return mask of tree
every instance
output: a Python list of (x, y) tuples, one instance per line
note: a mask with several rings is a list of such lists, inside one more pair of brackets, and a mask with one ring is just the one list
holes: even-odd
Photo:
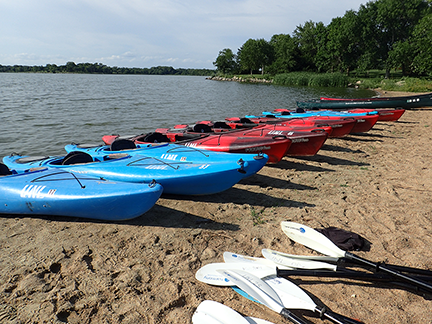
[(424, 10), (428, 7), (428, 3), (423, 0), (406, 0), (402, 1), (394, 0), (380, 0), (376, 2), (377, 13), (376, 20), (378, 31), (381, 33), (380, 44), (383, 50), (382, 53), (382, 59), (385, 63), (386, 73), (386, 77), (389, 77), (390, 68), (395, 67), (395, 61), (391, 57), (389, 60), (389, 54), (397, 42), (402, 43), (406, 41), (412, 33), (415, 26), (421, 18), (424, 13)]
[(415, 27), (413, 32), (410, 38), (404, 41), (400, 41), (395, 44), (389, 54), (389, 63), (393, 66), (402, 67), (403, 75), (408, 75), (412, 73), (423, 74), (432, 73), (432, 53), (430, 49), (432, 48), (432, 14), (429, 14), (421, 19)]
[(335, 71), (346, 72), (348, 76), (350, 71), (357, 67), (357, 62), (360, 55), (360, 49), (358, 36), (360, 33), (360, 23), (356, 12), (352, 11), (347, 11), (343, 17), (334, 18), (326, 28), (326, 38), (321, 43), (325, 43), (324, 46), (318, 46), (318, 50), (315, 62), (318, 70), (331, 71), (331, 72)]
[(294, 40), (290, 35), (286, 34), (279, 34), (277, 35), (273, 35), (269, 43), (272, 46), (274, 54), (274, 60), (269, 68), (269, 72), (274, 75), (278, 73), (285, 73), (294, 70), (297, 64), (298, 56), (298, 50), (296, 44)]
[(227, 48), (226, 48), (221, 51), (220, 51), (218, 56), (213, 64), (214, 65), (216, 66), (217, 70), (225, 74), (231, 73), (235, 73), (237, 69), (236, 56), (232, 51), (231, 49)]
[(422, 19), (416, 27), (413, 33), (413, 44), (416, 49), (416, 54), (412, 62), (414, 71), (421, 74), (426, 73), (432, 74), (432, 50), (431, 52), (432, 44), (432, 14), (429, 14)]
[(322, 22), (316, 23), (309, 21), (304, 24), (304, 26), (300, 25), (294, 30), (293, 36), (297, 44), (300, 54), (301, 60), (300, 64), (301, 66), (301, 70), (310, 71), (316, 71), (316, 56), (318, 52), (319, 46), (323, 46), (322, 40), (325, 39), (325, 27)]
[(273, 48), (268, 42), (263, 39), (253, 40), (255, 39), (250, 39), (246, 41), (238, 51), (237, 56), (239, 64), (243, 69), (249, 71), (252, 75), (254, 70), (256, 71), (261, 69), (261, 74), (264, 74), (264, 70), (266, 66), (268, 66), (273, 62), (274, 58)]

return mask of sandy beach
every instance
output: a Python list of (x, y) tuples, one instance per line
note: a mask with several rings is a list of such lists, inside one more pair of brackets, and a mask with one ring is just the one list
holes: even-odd
[[(260, 172), (221, 194), (195, 197), (165, 196), (148, 212), (140, 217), (126, 222), (112, 223), (62, 217), (0, 216), (0, 323), (190, 323), (193, 312), (202, 301), (208, 299), (223, 303), (244, 315), (258, 317), (276, 323), (289, 323), (278, 314), (239, 295), (229, 287), (211, 286), (195, 280), (195, 272), (206, 263), (223, 262), (222, 254), (226, 251), (260, 257), (262, 249), (267, 248), (291, 254), (318, 254), (290, 240), (281, 230), (280, 222), (288, 220), (319, 228), (333, 226), (355, 232), (370, 242), (370, 250), (355, 253), (369, 260), (432, 270), (432, 171), (431, 167), (432, 109), (423, 108), (407, 111), (398, 122), (379, 122), (367, 133), (351, 135), (341, 139), (329, 139), (316, 156), (305, 158), (286, 158), (278, 164), (265, 166)], [(431, 323), (432, 296), (384, 285), (346, 279), (335, 279), (294, 277), (293, 281), (306, 291), (318, 305), (326, 305), (335, 312), (359, 319), (366, 323)], [(307, 311), (294, 311), (311, 323), (330, 323)], [(386, 92), (386, 96), (402, 94)]]

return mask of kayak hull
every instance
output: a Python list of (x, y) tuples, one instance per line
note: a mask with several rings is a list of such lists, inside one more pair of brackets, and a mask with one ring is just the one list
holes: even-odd
[(31, 172), (0, 177), (0, 213), (7, 214), (64, 216), (113, 221), (118, 221), (130, 219), (140, 216), (152, 208), (162, 194), (163, 189), (161, 185), (156, 183), (150, 184), (143, 184), (115, 182), (54, 169), (44, 169)]
[(126, 154), (125, 156), (110, 158), (102, 162), (98, 161), (87, 163), (82, 163), (67, 165), (62, 164), (66, 157), (52, 157), (37, 159), (15, 155), (3, 157), (3, 163), (16, 172), (21, 173), (25, 172), (32, 168), (43, 167), (53, 168), (70, 172), (116, 181), (142, 183), (150, 183), (154, 180), (163, 186), (163, 194), (190, 195), (204, 195), (217, 193), (229, 189), (239, 181), (249, 175), (245, 170), (250, 167), (258, 169), (265, 164), (266, 159), (256, 160), (250, 155), (251, 161), (240, 161), (240, 164), (233, 160), (210, 162), (187, 162), (174, 159), (170, 162), (163, 160), (138, 154), (131, 156)]

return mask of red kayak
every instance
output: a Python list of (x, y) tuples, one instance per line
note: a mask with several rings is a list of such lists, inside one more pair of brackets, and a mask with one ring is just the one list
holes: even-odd
[[(378, 111), (379, 117), (378, 121), (396, 121), (405, 113), (405, 109), (401, 108), (389, 109), (384, 108), (370, 109), (357, 108), (355, 109), (350, 109), (346, 111), (351, 112), (357, 113), (365, 112)], [(365, 99), (359, 99), (351, 98), (353, 99), (348, 98), (346, 99), (321, 97), (320, 100), (327, 101), (350, 101), (352, 102), (369, 100), (367, 101), (385, 101), (390, 99), (385, 97), (380, 97)]]
[(217, 134), (221, 134), (228, 137), (247, 138), (261, 138), (265, 137), (276, 138), (287, 138), (291, 140), (291, 145), (286, 152), (286, 156), (313, 156), (319, 151), (328, 137), (328, 133), (322, 129), (316, 129), (313, 131), (298, 131), (294, 129), (286, 129), (285, 127), (276, 125), (263, 125), (248, 129), (228, 130), (227, 129), (214, 132), (210, 126), (205, 124), (200, 123), (192, 126), (184, 127), (186, 125), (177, 125), (175, 129), (156, 129), (157, 132), (165, 133), (169, 138), (171, 134), (178, 134), (178, 132), (182, 132), (186, 134), (200, 134), (204, 133)]
[[(169, 142), (202, 149), (221, 152), (238, 153), (251, 153), (256, 154), (261, 152), (268, 155), (269, 159), (267, 163), (277, 163), (283, 158), (291, 145), (291, 140), (285, 136), (263, 136), (259, 137), (255, 136), (228, 136), (223, 133), (217, 134), (195, 133), (186, 133), (182, 131), (177, 132), (169, 129), (158, 129), (154, 132), (126, 138), (134, 141), (137, 144)], [(116, 139), (121, 137), (118, 135), (107, 135), (102, 138), (106, 144), (110, 144)]]
[(349, 112), (358, 113), (369, 112), (374, 111), (378, 111), (379, 116), (378, 121), (395, 121), (399, 120), (404, 113), (406, 109), (363, 109), (357, 108), (359, 109), (355, 109), (349, 110)]
[[(318, 132), (325, 131), (330, 136), (332, 133), (332, 127), (325, 124), (319, 125), (312, 122), (303, 122), (299, 121), (298, 123), (292, 123), (282, 120), (278, 123), (262, 123), (260, 124), (251, 122), (247, 123), (226, 122), (220, 121), (215, 122), (211, 121), (200, 121), (196, 124), (204, 124), (210, 126), (213, 131), (216, 132), (227, 131), (235, 129), (240, 129), (263, 128), (267, 128), (272, 130), (293, 131), (314, 132)], [(177, 125), (174, 127), (175, 129), (188, 127), (188, 125)]]
[[(338, 113), (343, 113), (348, 112), (353, 114), (350, 116), (337, 116), (337, 118), (353, 118), (357, 121), (353, 128), (350, 132), (351, 134), (356, 133), (368, 132), (375, 125), (378, 120), (379, 116), (380, 115), (376, 113), (372, 114), (366, 114), (373, 112), (378, 111), (374, 109), (365, 109), (361, 112), (359, 111), (355, 112), (351, 110), (347, 111), (340, 112)], [(293, 111), (286, 109), (281, 109), (275, 109), (274, 112), (279, 113), (284, 113), (291, 114)], [(319, 115), (321, 116), (316, 116), (317, 118), (328, 117), (335, 117), (333, 116), (325, 116)], [(320, 110), (314, 110), (315, 112)], [(363, 115), (356, 115), (361, 114)]]
[[(315, 116), (311, 117), (297, 118), (290, 119), (271, 117), (242, 118), (236, 117), (226, 118), (228, 124), (233, 128), (231, 125), (235, 125), (274, 124), (291, 127), (296, 129), (305, 131), (309, 128), (324, 128), (329, 134), (329, 138), (339, 138), (348, 135), (352, 130), (356, 124), (356, 120), (350, 117), (348, 118), (344, 118), (329, 116)], [(331, 132), (329, 132), (329, 128), (331, 128)], [(243, 126), (236, 126), (239, 128)]]

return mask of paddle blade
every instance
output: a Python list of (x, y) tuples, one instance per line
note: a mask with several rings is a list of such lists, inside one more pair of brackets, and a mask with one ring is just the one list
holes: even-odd
[(217, 319), (207, 314), (203, 313), (194, 313), (192, 317), (192, 323), (195, 324), (229, 324), (220, 321)]
[(335, 271), (336, 270), (336, 266), (328, 263), (317, 261), (312, 260), (295, 258), (291, 255), (269, 249), (262, 249), (262, 253), (265, 259), (269, 260), (279, 265), (297, 269), (327, 269)]
[[(213, 323), (212, 320), (217, 320), (215, 323), (228, 324), (236, 323), (241, 324), (248, 324), (249, 322), (241, 315), (231, 308), (215, 301), (209, 300), (205, 300), (198, 306), (192, 318), (192, 322), (195, 324), (206, 323)], [(209, 322), (201, 322), (202, 319), (207, 319)], [(195, 322), (198, 316), (199, 321)]]
[(218, 270), (219, 272), (250, 296), (269, 308), (279, 313), (283, 310), (282, 302), (279, 297), (273, 289), (261, 279), (247, 272), (240, 270)]
[(283, 231), (288, 237), (294, 241), (321, 253), (327, 255), (334, 257), (340, 258), (345, 256), (345, 252), (338, 247), (330, 240), (325, 236), (312, 228), (304, 225), (293, 222), (285, 221), (281, 221), (281, 227)]
[[(272, 267), (276, 267), (276, 265), (273, 261), (265, 259), (266, 258), (260, 258), (248, 256), (246, 256), (234, 253), (228, 252), (224, 252), (223, 257), (225, 262), (228, 263), (247, 263), (253, 265), (259, 265)], [(294, 268), (291, 267), (279, 266), (280, 269), (284, 269), (289, 270)]]
[(241, 270), (254, 273), (257, 277), (261, 277), (260, 278), (276, 274), (276, 266), (270, 267), (264, 265), (245, 263), (212, 263), (204, 266), (197, 271), (195, 276), (197, 280), (208, 284), (220, 286), (232, 286), (236, 284), (232, 282), (217, 270)]

